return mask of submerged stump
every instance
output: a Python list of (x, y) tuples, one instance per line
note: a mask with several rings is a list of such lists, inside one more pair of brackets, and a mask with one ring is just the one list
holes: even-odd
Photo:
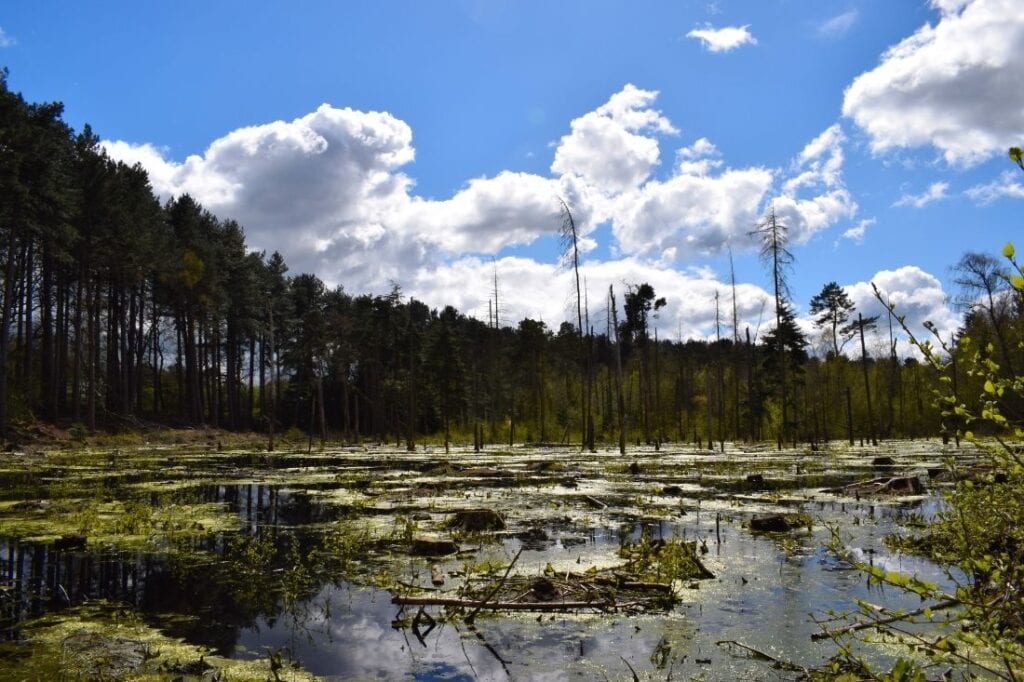
[(473, 532), (495, 531), (504, 530), (506, 525), (502, 516), (493, 510), (484, 508), (457, 511), (449, 522), (448, 527), (452, 529), (458, 529)]
[(413, 538), (411, 542), (410, 553), (416, 556), (445, 556), (457, 553), (459, 550), (459, 545), (452, 540), (433, 535), (421, 535)]
[(750, 530), (754, 532), (787, 532), (795, 528), (783, 514), (769, 514), (755, 517), (750, 520)]

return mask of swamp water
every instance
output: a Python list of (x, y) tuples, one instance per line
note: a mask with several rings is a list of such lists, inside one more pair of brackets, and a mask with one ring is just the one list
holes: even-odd
[[(569, 447), (490, 449), (480, 452), (423, 447), (412, 453), (384, 447), (327, 449), (324, 453), (213, 451), (191, 447), (4, 455), (0, 465), (0, 668), (21, 679), (46, 679), (59, 672), (99, 679), (146, 675), (200, 679), (466, 679), (712, 679), (791, 679), (798, 676), (751, 651), (806, 667), (819, 666), (835, 652), (834, 643), (810, 640), (830, 611), (854, 611), (858, 598), (890, 608), (917, 609), (920, 600), (892, 588), (869, 586), (865, 574), (825, 549), (835, 529), (855, 558), (942, 583), (944, 572), (924, 560), (887, 550), (882, 539), (936, 513), (941, 487), (929, 484), (928, 472), (951, 456), (969, 467), (977, 453), (916, 440), (861, 449), (837, 445), (819, 452), (731, 447), (716, 453), (685, 447), (582, 453)], [(565, 576), (619, 567), (622, 544), (694, 541), (699, 559), (715, 578), (674, 581), (678, 602), (662, 608), (585, 609), (574, 612), (482, 612), (474, 619), (441, 620), (442, 607), (394, 606), (393, 595), (457, 597), (466, 584), (497, 585), (515, 557), (510, 576)], [(864, 496), (828, 491), (877, 476), (918, 476), (927, 485), (924, 494)], [(454, 512), (484, 508), (499, 513), (504, 530), (481, 532), (451, 529)], [(749, 519), (767, 513), (799, 514), (799, 527), (786, 533), (751, 533)], [(409, 547), (425, 536), (457, 542), (459, 553), (436, 557), (414, 556)], [(890, 653), (881, 646), (866, 653), (883, 664)], [(871, 466), (880, 455), (892, 457), (892, 464)]]

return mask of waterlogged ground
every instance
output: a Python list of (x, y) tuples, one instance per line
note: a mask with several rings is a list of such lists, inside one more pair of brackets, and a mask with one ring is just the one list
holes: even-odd
[[(805, 668), (819, 666), (836, 652), (831, 641), (812, 642), (831, 612), (850, 611), (858, 599), (889, 608), (917, 609), (919, 599), (873, 585), (850, 562), (856, 559), (942, 583), (944, 572), (920, 559), (891, 552), (882, 541), (891, 533), (907, 533), (939, 509), (942, 486), (928, 476), (951, 459), (968, 468), (978, 454), (931, 441), (912, 441), (862, 448), (835, 444), (816, 452), (728, 446), (723, 454), (682, 446), (631, 449), (627, 459), (607, 448), (591, 454), (565, 447), (464, 450), (343, 447), (270, 453), (188, 445), (2, 455), (0, 469), (0, 667), (18, 679), (51, 679), (60, 671), (97, 679), (309, 679), (634, 679), (792, 679), (800, 674), (751, 653), (751, 649)], [(393, 596), (454, 598), (498, 584), (515, 556), (508, 583), (546, 576), (559, 585), (566, 575), (601, 575), (624, 562), (619, 551), (624, 543), (689, 541), (715, 578), (667, 580), (679, 602), (666, 607), (546, 612), (500, 612), (445, 619), (442, 606), (395, 606)], [(918, 476), (926, 488), (918, 495), (833, 492), (848, 483), (889, 476)], [(499, 532), (450, 528), (456, 511), (483, 508), (498, 512), (507, 527)], [(799, 526), (786, 533), (752, 533), (751, 517), (783, 512)], [(454, 542), (459, 553), (435, 558), (413, 555), (413, 545), (424, 540)], [(835, 532), (851, 551), (842, 560), (825, 548)], [(865, 652), (883, 665), (891, 653), (881, 646)], [(871, 463), (886, 455), (892, 464)]]

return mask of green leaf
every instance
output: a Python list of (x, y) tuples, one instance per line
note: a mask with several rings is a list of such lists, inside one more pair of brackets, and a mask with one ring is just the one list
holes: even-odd
[(989, 394), (995, 394), (996, 390), (995, 386), (991, 380), (986, 380), (984, 386), (984, 391)]
[(1015, 249), (1013, 243), (1008, 241), (1004, 246), (1002, 252), (1004, 257), (1010, 259), (1014, 258), (1015, 253)]
[(1018, 290), (1024, 290), (1024, 276), (1019, 274), (1015, 274), (1010, 277), (1010, 282), (1013, 287)]

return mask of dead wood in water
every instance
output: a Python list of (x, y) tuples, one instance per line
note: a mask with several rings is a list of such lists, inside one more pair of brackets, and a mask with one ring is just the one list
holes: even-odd
[(697, 558), (695, 543), (676, 540), (667, 541), (643, 538), (641, 542), (625, 546), (619, 550), (626, 563), (616, 567), (579, 573), (546, 571), (536, 576), (510, 575), (522, 551), (518, 552), (500, 578), (462, 594), (446, 595), (423, 593), (415, 595), (395, 595), (391, 602), (400, 606), (432, 606), (469, 611), (462, 619), (470, 624), (480, 611), (526, 611), (549, 612), (587, 610), (612, 613), (623, 611), (631, 613), (667, 610), (680, 600), (674, 589), (674, 581), (690, 581), (715, 577)]
[(490, 600), (498, 593), (505, 584), (512, 569), (518, 561), (523, 551), (522, 547), (517, 553), (510, 563), (502, 577), (481, 603), (465, 617), (466, 622), (471, 623), (476, 615), (486, 604)]
[(504, 519), (495, 511), (485, 508), (457, 510), (447, 527), (473, 532), (504, 530), (506, 526)]
[(604, 574), (566, 574), (531, 578), (523, 576), (508, 577), (508, 573), (514, 564), (514, 559), (505, 574), (484, 597), (448, 597), (428, 595), (410, 596), (393, 596), (392, 603), (401, 606), (434, 606), (459, 609), (472, 609), (463, 619), (469, 623), (481, 611), (516, 611), (557, 612), (581, 610), (602, 611), (665, 609), (676, 601), (671, 584), (624, 579), (624, 576)]
[[(393, 604), (404, 606), (435, 606), (465, 608), (472, 608), (478, 611), (482, 610), (495, 611), (563, 611), (585, 609), (595, 609), (606, 610), (610, 608), (623, 607), (627, 605), (617, 605), (613, 603), (592, 601), (537, 602), (489, 602), (478, 600), (455, 598), (429, 597), (408, 597), (396, 596), (391, 599)], [(628, 605), (637, 605), (634, 601)]]

